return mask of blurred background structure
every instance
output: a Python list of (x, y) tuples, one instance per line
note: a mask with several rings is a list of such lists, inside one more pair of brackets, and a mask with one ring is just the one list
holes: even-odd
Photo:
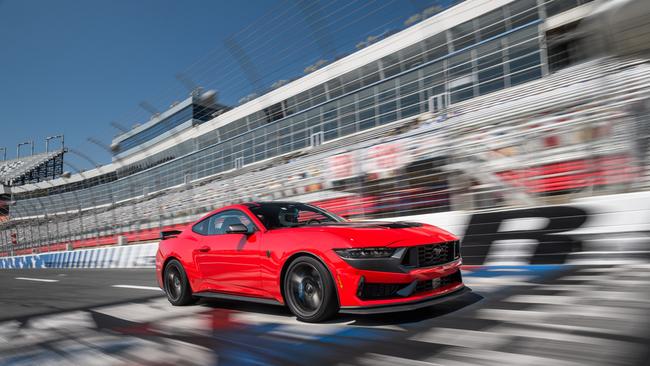
[[(647, 57), (649, 4), (645, 1), (529, 0), (502, 1), (445, 1), (434, 10), (410, 20), (407, 28), (357, 45), (358, 51), (337, 60), (313, 65), (303, 77), (274, 84), (273, 88), (229, 107), (220, 103), (216, 92), (195, 87), (190, 96), (161, 112), (143, 104), (152, 114), (150, 121), (124, 131), (111, 142), (112, 162), (84, 172), (68, 173), (64, 156), (84, 154), (64, 147), (62, 135), (53, 137), (48, 151), (21, 155), (0, 163), (0, 255), (7, 256), (156, 240), (161, 229), (179, 227), (222, 205), (255, 200), (292, 200), (311, 202), (351, 219), (397, 218), (436, 213), (468, 212), (565, 204), (589, 197), (645, 191), (648, 187), (649, 97), (650, 66)], [(246, 68), (245, 50), (231, 43)]]

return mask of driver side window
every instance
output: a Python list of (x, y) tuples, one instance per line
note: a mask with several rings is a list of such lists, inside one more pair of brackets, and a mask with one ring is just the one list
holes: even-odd
[(330, 220), (327, 217), (320, 213), (312, 211), (304, 210), (300, 210), (298, 213), (297, 221), (301, 224), (305, 224), (311, 222), (325, 222)]
[(248, 228), (249, 232), (254, 230), (254, 225), (250, 219), (242, 212), (233, 210), (229, 210), (214, 215), (203, 221), (207, 221), (207, 235), (220, 235), (225, 234), (228, 227), (235, 224), (243, 224)]

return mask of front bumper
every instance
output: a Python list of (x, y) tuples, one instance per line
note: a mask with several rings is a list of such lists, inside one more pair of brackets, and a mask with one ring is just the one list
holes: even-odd
[[(430, 267), (413, 269), (405, 273), (375, 271), (358, 269), (341, 260), (336, 264), (335, 277), (339, 298), (339, 302), (342, 309), (371, 308), (386, 306), (398, 306), (404, 304), (422, 301), (453, 292), (463, 287), (462, 277), (459, 271), (463, 260), (459, 258), (452, 262)], [(443, 281), (452, 277), (453, 281)]]
[(427, 297), (423, 299), (420, 299), (395, 303), (375, 305), (357, 306), (341, 306), (340, 313), (353, 314), (376, 314), (394, 312), (409, 311), (434, 305), (452, 300), (471, 292), (471, 288), (469, 288), (462, 285), (458, 288), (448, 292)]

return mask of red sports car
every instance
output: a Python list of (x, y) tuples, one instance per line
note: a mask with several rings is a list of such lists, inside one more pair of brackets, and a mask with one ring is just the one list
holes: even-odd
[(463, 285), (460, 269), (461, 261), (459, 239), (453, 235), (435, 226), (406, 222), (362, 222), (348, 221), (312, 205), (292, 202), (260, 202), (229, 206), (213, 211), (182, 231), (163, 231), (156, 258), (157, 281), (173, 305), (187, 305), (202, 296), (286, 305), (301, 321), (312, 322), (323, 321), (338, 312), (363, 314), (410, 310), (431, 305), (471, 291)]

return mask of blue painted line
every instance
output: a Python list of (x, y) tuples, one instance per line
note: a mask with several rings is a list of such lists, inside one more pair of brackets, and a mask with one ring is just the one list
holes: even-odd
[(509, 276), (532, 275), (538, 276), (548, 274), (548, 273), (568, 268), (568, 265), (505, 265), (501, 266), (486, 266), (471, 272), (463, 273), (463, 276), (468, 277), (490, 277)]

